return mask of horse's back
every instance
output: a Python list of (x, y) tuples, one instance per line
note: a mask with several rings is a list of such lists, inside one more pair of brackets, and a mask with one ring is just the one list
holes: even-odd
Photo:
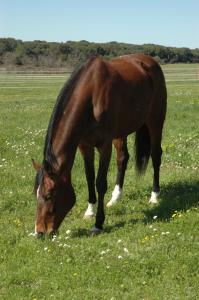
[[(99, 58), (93, 61), (92, 67), (93, 71), (93, 100), (92, 98), (94, 116), (98, 123), (101, 123), (114, 138), (121, 137), (137, 130), (144, 124), (156, 108), (156, 113), (160, 113), (159, 111), (164, 108), (166, 99), (165, 95), (165, 86), (164, 77), (158, 63), (151, 57), (144, 55), (126, 55), (107, 61), (105, 61)], [(165, 115), (164, 111), (161, 115)]]

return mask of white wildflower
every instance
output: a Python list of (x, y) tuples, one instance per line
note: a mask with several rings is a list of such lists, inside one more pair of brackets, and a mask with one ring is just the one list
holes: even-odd
[(110, 269), (110, 266), (108, 265), (105, 267), (108, 269)]
[(57, 236), (55, 235), (53, 235), (52, 238), (52, 242), (54, 242), (56, 240)]
[(129, 250), (127, 248), (123, 248), (123, 249), (125, 253), (129, 253)]

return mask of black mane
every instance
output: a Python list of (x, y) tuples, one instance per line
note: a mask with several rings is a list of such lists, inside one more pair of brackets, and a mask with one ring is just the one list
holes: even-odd
[[(75, 87), (75, 85), (80, 77), (85, 67), (85, 64), (83, 64), (74, 70), (74, 71), (67, 82), (65, 83), (58, 96), (54, 108), (52, 112), (47, 131), (45, 140), (44, 153), (44, 161), (43, 165), (46, 170), (45, 164), (46, 165), (50, 166), (52, 173), (53, 171), (53, 165), (57, 163), (56, 158), (53, 151), (52, 144), (53, 138), (53, 134), (57, 126), (60, 119), (61, 115), (69, 100)], [(51, 170), (47, 170), (45, 171), (49, 171)]]

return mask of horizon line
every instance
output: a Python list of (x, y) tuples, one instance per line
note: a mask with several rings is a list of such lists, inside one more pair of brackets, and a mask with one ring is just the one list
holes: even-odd
[(40, 39), (25, 40), (20, 38), (12, 37), (8, 36), (4, 37), (6, 36), (1, 37), (0, 35), (0, 39), (13, 39), (24, 42), (35, 42), (37, 41), (49, 43), (59, 43), (76, 42), (85, 42), (97, 44), (106, 44), (110, 43), (125, 44), (138, 46), (149, 45), (153, 45), (160, 46), (168, 48), (178, 48), (178, 49), (182, 48), (186, 48), (191, 50), (195, 50), (199, 49), (199, 47), (193, 48), (191, 48), (187, 46), (167, 46), (162, 44), (158, 44), (150, 42), (148, 42), (140, 44), (133, 43), (129, 42), (115, 41), (114, 40), (99, 42), (101, 41), (90, 41), (85, 39), (77, 40), (70, 40), (60, 41)]

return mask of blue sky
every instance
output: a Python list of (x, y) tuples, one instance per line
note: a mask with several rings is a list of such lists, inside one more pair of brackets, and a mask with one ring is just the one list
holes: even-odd
[(134, 44), (153, 43), (167, 46), (199, 48), (199, 0), (147, 0), (97, 0), (31, 0), (0, 0), (0, 37), (12, 37), (26, 41), (37, 40), (55, 41), (80, 40), (87, 40), (93, 42), (105, 42), (112, 41), (125, 42)]

